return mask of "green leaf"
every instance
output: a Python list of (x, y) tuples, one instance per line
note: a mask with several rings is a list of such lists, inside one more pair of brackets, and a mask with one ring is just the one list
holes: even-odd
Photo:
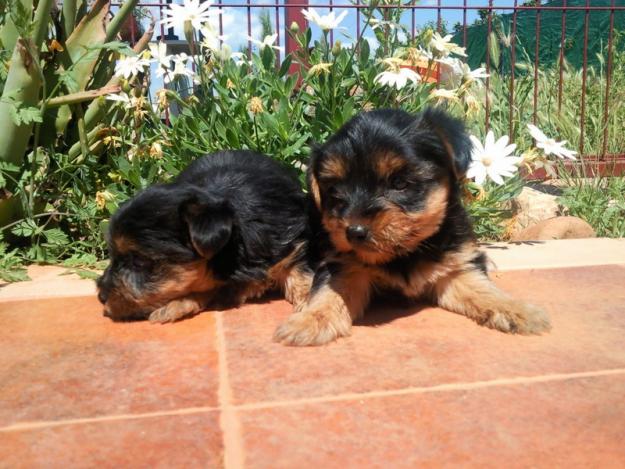
[(99, 278), (101, 274), (98, 272), (82, 269), (72, 269), (67, 272), (67, 274), (72, 274), (72, 273), (77, 275), (82, 279), (84, 279), (95, 280)]
[(69, 243), (69, 239), (67, 235), (61, 230), (57, 228), (53, 228), (44, 231), (43, 233), (48, 243), (55, 245), (65, 245)]
[(275, 55), (272, 48), (270, 47), (264, 47), (261, 52), (262, 63), (265, 70), (270, 70), (274, 67), (275, 63)]
[(31, 124), (35, 122), (43, 122), (40, 108), (32, 106), (25, 107), (23, 106), (14, 105), (9, 107), (11, 116), (15, 124), (19, 126)]
[(84, 48), (87, 50), (106, 50), (116, 52), (128, 56), (136, 56), (137, 54), (130, 48), (128, 44), (120, 41), (112, 41), (101, 44), (95, 44)]
[(11, 232), (17, 236), (24, 237), (30, 237), (35, 234), (39, 232), (39, 228), (32, 219), (27, 219), (19, 222), (12, 228)]
[(363, 65), (364, 64), (369, 60), (370, 50), (369, 42), (366, 40), (364, 40), (360, 42), (360, 61)]
[(285, 58), (280, 67), (278, 74), (279, 77), (283, 77), (288, 72), (290, 67), (292, 63), (292, 58), (291, 54), (290, 54), (285, 57)]
[(0, 161), (0, 171), (7, 172), (19, 172), (20, 170), (19, 166), (16, 165), (9, 162), (6, 162)]
[(8, 269), (2, 268), (0, 266), (0, 277), (3, 281), (11, 283), (12, 282), (18, 282), (31, 280), (27, 273), (26, 269), (22, 267), (12, 267)]
[(71, 73), (67, 71), (63, 70), (59, 73), (59, 80), (65, 87), (69, 93), (74, 93), (79, 91), (80, 87), (78, 83)]

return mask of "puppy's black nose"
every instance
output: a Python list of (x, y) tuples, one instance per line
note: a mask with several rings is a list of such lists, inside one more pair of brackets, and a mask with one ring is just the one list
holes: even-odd
[(98, 300), (103, 304), (105, 304), (108, 298), (108, 295), (102, 290), (101, 289), (98, 293)]
[(366, 240), (369, 234), (369, 230), (366, 226), (362, 225), (351, 225), (347, 227), (346, 232), (347, 239), (351, 242), (361, 242)]

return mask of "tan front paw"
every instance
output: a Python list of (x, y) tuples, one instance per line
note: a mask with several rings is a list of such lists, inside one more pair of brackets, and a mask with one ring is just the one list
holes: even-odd
[(485, 324), (489, 327), (505, 332), (527, 335), (539, 334), (550, 331), (551, 327), (550, 321), (546, 312), (540, 308), (530, 304), (519, 303), (513, 306), (494, 311)]
[(162, 307), (152, 312), (149, 317), (149, 321), (153, 323), (165, 323), (177, 321), (187, 316), (193, 315), (200, 311), (200, 307), (197, 301), (190, 299), (181, 299), (179, 300), (174, 300)]
[(325, 312), (305, 310), (293, 313), (287, 320), (276, 329), (273, 337), (275, 341), (287, 345), (301, 346), (318, 345), (326, 344), (340, 337), (349, 336), (351, 328), (351, 319), (342, 317), (333, 317)]

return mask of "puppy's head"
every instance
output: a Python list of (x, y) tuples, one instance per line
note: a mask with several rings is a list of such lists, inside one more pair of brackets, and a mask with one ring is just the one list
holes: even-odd
[(347, 123), (325, 144), (314, 151), (308, 174), (310, 191), (321, 214), (323, 223), (336, 249), (342, 252), (352, 252), (364, 262), (372, 264), (383, 263), (415, 250), (420, 243), (437, 232), (446, 215), (448, 205), (454, 201), (458, 182), (467, 170), (470, 161), (471, 145), (461, 122), (438, 110), (430, 109), (417, 116), (398, 110), (380, 110), (361, 114)]
[(152, 311), (174, 299), (183, 297), (194, 292), (204, 292), (216, 287), (217, 283), (207, 266), (207, 262), (228, 243), (232, 233), (233, 214), (228, 204), (224, 200), (193, 187), (183, 187), (175, 185), (162, 185), (147, 189), (120, 207), (111, 220), (109, 228), (109, 248), (110, 264), (97, 282), (99, 300), (104, 304), (104, 314), (114, 320), (133, 320), (146, 319)]

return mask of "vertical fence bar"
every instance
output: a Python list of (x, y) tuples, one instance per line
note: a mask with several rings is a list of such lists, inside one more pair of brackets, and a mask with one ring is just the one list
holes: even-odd
[[(330, 44), (333, 45), (334, 43), (334, 31), (332, 28), (330, 31)], [(331, 13), (333, 10), (333, 0), (329, 0), (330, 10)]]
[(558, 95), (558, 114), (562, 113), (561, 112), (563, 89), (564, 69), (565, 48), (566, 40), (566, 30), (567, 0), (563, 0), (562, 18), (561, 31), (561, 39), (559, 59), (559, 72)]
[[(361, 20), (361, 14), (359, 6), (360, 6), (360, 0), (356, 0), (356, 38), (360, 38), (361, 28), (361, 24), (360, 26)], [(353, 47), (356, 47), (356, 44), (354, 44)]]
[(442, 30), (442, 19), (441, 4), (441, 0), (437, 0), (437, 30), (440, 34)]
[(586, 0), (586, 5), (584, 23), (584, 33), (583, 56), (582, 85), (581, 103), (580, 122), (580, 134), (579, 151), (580, 155), (584, 155), (585, 120), (586, 94), (587, 71), (588, 61), (588, 43), (589, 21), (590, 11), (588, 7), (590, 6), (590, 0)]
[(488, 132), (490, 125), (490, 64), (491, 60), (490, 56), (492, 25), (492, 14), (493, 0), (489, 0), (488, 6), (487, 27), (486, 56), (486, 72), (488, 75), (485, 80), (486, 84), (485, 97), (485, 131)]
[(416, 0), (412, 0), (411, 4), (411, 35), (412, 39), (414, 39), (416, 35), (416, 21), (415, 10), (414, 6), (416, 5)]
[(252, 36), (251, 17), (252, 19), (251, 12), (251, 7), (250, 0), (247, 0), (247, 5), (246, 9), (247, 13), (247, 18), (248, 48), (248, 59), (251, 60), (252, 56), (252, 43), (250, 39), (248, 38)]
[[(276, 44), (280, 47), (281, 41), (280, 23), (280, 19), (279, 0), (275, 0), (275, 14), (274, 12), (275, 20), (275, 34), (277, 34), (277, 40)], [(279, 67), (281, 60), (281, 54), (280, 50), (276, 50), (277, 62), (277, 66)]]
[(537, 0), (536, 21), (536, 38), (535, 47), (534, 70), (534, 84), (533, 107), (533, 116), (532, 121), (534, 125), (537, 123), (538, 92), (538, 72), (539, 60), (540, 48), (541, 26), (541, 0)]
[(463, 3), (463, 47), (467, 48), (467, 12), (468, 8), (467, 7), (467, 0), (464, 0)]
[(516, 52), (517, 14), (518, 16), (518, 0), (514, 0), (514, 8), (513, 12), (510, 45), (511, 49), (510, 66), (510, 73), (509, 100), (509, 135), (511, 140), (514, 140), (515, 133), (514, 122), (515, 83)]
[(602, 158), (605, 159), (608, 151), (608, 136), (609, 138), (608, 119), (609, 115), (608, 113), (610, 97), (610, 92), (612, 69), (612, 62), (613, 58), (612, 51), (613, 43), (614, 23), (615, 9), (614, 11), (615, 0), (611, 0), (610, 21), (608, 43), (608, 52), (606, 76), (606, 86), (604, 104), (603, 129)]
[[(219, 10), (220, 12), (218, 16), (219, 18), (219, 35), (223, 37), (224, 32), (223, 23), (223, 10), (222, 6), (223, 0), (218, 0)], [(220, 40), (220, 44), (223, 44), (223, 40)]]

